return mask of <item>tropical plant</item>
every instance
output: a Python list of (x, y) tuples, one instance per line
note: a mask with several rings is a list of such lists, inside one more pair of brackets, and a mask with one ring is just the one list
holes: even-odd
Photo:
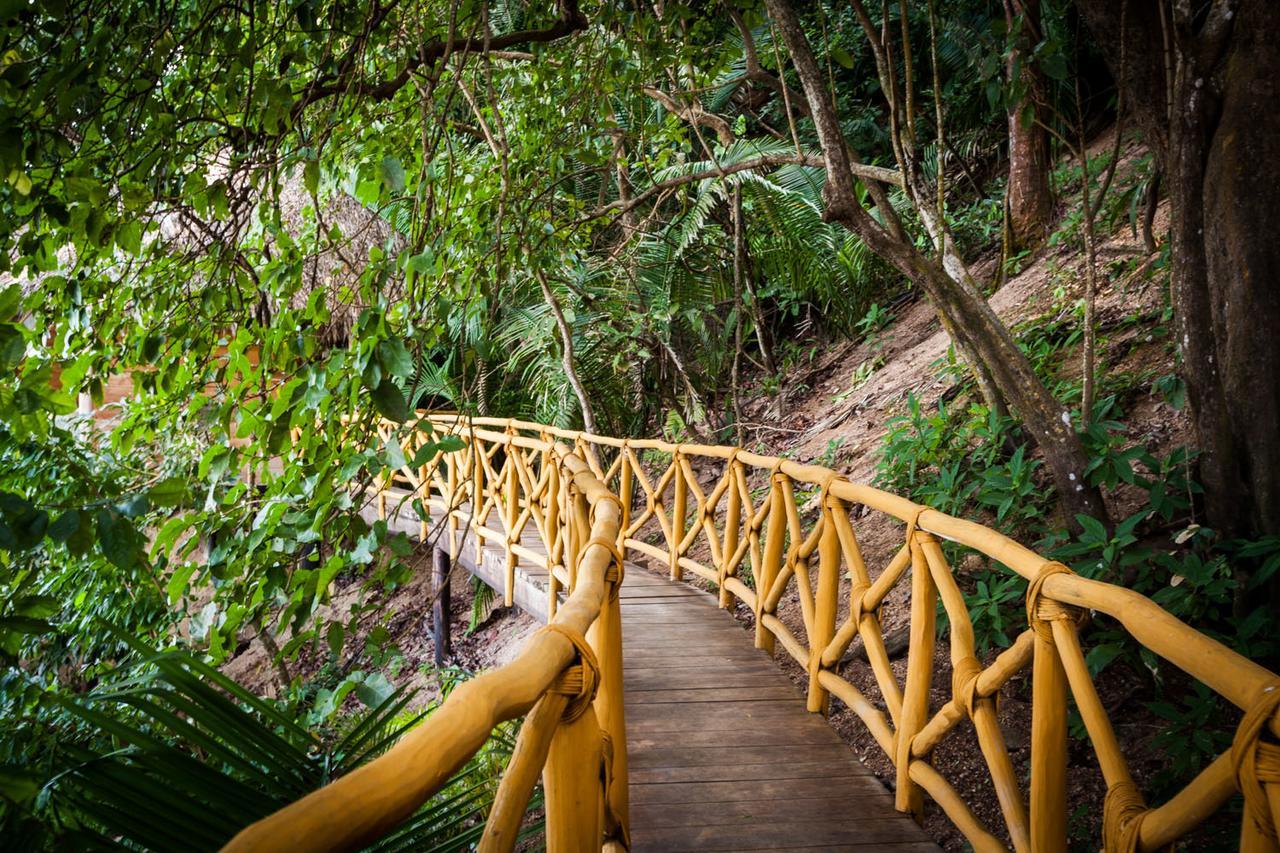
[[(108, 684), (79, 697), (51, 695), (40, 718), (6, 722), (11, 746), (17, 726), (46, 724), (59, 733), (51, 755), (27, 756), (27, 767), (6, 767), (2, 821), (10, 843), (21, 838), (24, 849), (125, 846), (158, 851), (219, 848), (243, 827), (375, 758), (430, 713), (430, 709), (411, 710), (412, 691), (356, 687), (367, 710), (345, 714), (316, 728), (303, 727), (295, 718), (293, 708), (259, 698), (185, 651), (152, 652), (120, 635), (139, 657)], [(370, 850), (465, 850), (478, 840), (501, 773), (514, 746), (514, 729), (506, 725), (495, 732), (488, 744), (439, 793)]]

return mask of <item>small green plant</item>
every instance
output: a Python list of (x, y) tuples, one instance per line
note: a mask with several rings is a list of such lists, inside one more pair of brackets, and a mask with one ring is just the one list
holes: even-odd
[(840, 451), (843, 445), (845, 440), (843, 436), (838, 436), (829, 440), (825, 449), (815, 462), (820, 466), (827, 468), (833, 468), (837, 465)]
[(865, 337), (870, 338), (890, 324), (894, 318), (891, 312), (876, 303), (872, 303), (863, 317), (856, 325), (857, 331)]

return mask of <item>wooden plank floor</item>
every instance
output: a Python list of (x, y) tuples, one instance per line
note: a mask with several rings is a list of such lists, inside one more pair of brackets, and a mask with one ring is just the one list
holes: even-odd
[[(845, 850), (908, 853), (939, 850), (911, 818), (894, 811), (892, 796), (820, 716), (808, 713), (801, 693), (769, 657), (753, 647), (753, 637), (707, 594), (628, 562), (621, 594), (632, 853), (651, 851)], [(541, 621), (546, 619), (546, 571), (526, 563), (517, 569), (516, 605)], [(475, 561), (473, 539), (465, 535), (460, 563), (499, 590), (506, 558), (499, 547), (486, 548), (481, 560)], [(420, 524), (397, 489), (389, 501), (389, 526), (417, 538)], [(544, 550), (532, 523), (523, 532), (521, 543), (532, 550)], [(502, 529), (495, 512), (486, 523)]]
[(934, 851), (938, 849), (912, 819), (895, 811), (892, 796), (820, 716), (808, 713), (800, 692), (768, 656), (752, 647), (752, 635), (704, 593), (629, 563), (621, 593), (625, 692), (633, 852), (695, 850), (771, 850)]

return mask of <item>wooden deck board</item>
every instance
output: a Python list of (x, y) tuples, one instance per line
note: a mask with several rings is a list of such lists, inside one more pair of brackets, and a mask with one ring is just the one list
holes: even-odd
[(627, 728), (633, 851), (728, 850), (879, 850), (912, 853), (938, 850), (911, 818), (895, 811), (892, 796), (820, 716), (808, 713), (800, 692), (767, 655), (753, 648), (753, 635), (717, 606), (714, 597), (629, 564), (621, 592), (623, 615), (624, 697)]

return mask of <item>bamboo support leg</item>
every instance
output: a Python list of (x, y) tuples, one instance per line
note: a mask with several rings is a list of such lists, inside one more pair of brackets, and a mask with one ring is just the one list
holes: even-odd
[(822, 653), (834, 636), (841, 561), (841, 549), (837, 528), (831, 517), (833, 513), (846, 511), (840, 501), (833, 501), (833, 505), (824, 506), (823, 511), (828, 515), (822, 530), (819, 546), (819, 569), (814, 608), (813, 628), (808, 639), (809, 649), (809, 686), (806, 706), (810, 712), (826, 713), (829, 708), (829, 693), (820, 683), (819, 678), (822, 668)]
[(680, 544), (684, 538), (687, 507), (687, 490), (683, 468), (680, 464), (679, 455), (674, 455), (672, 463), (674, 467), (673, 484), (673, 507), (671, 524), (672, 532), (672, 540), (670, 546), (670, 578), (675, 581), (682, 581), (683, 569), (679, 562), (681, 554)]
[(781, 569), (787, 522), (781, 485), (775, 475), (772, 482), (770, 496), (770, 509), (768, 514), (764, 548), (756, 587), (757, 601), (755, 646), (773, 655), (775, 650), (775, 635), (764, 625), (763, 617), (767, 612), (764, 607), (766, 597)]
[(515, 530), (520, 510), (520, 486), (515, 455), (519, 451), (512, 445), (507, 446), (506, 479), (503, 498), (504, 523), (507, 533), (505, 551), (504, 606), (511, 607), (514, 603), (515, 571), (518, 562), (518, 558), (512, 546), (519, 542), (519, 533)]
[(1051, 635), (1046, 632), (1036, 634), (1033, 664), (1030, 807), (1031, 847), (1033, 853), (1065, 853), (1067, 822), (1066, 784), (1067, 732), (1066, 677)]
[(601, 774), (603, 761), (601, 733), (594, 710), (589, 708), (577, 719), (558, 727), (552, 740), (543, 776), (546, 807), (546, 845), (549, 853), (599, 853), (603, 838), (603, 805)]
[(621, 610), (618, 597), (610, 595), (603, 606), (600, 614), (587, 633), (587, 639), (595, 652), (600, 668), (600, 682), (594, 703), (594, 709), (602, 732), (609, 740), (612, 757), (611, 772), (605, 793), (611, 817), (618, 822), (619, 826), (606, 826), (605, 830), (613, 837), (628, 838), (629, 802), (623, 682), (623, 658)]
[(528, 714), (520, 730), (510, 763), (502, 777), (478, 849), (482, 853), (505, 853), (512, 850), (517, 840), (533, 789), (546, 763), (552, 740), (569, 699), (566, 695), (552, 692), (543, 696)]
[(723, 547), (721, 549), (721, 564), (716, 567), (719, 579), (719, 607), (727, 609), (733, 605), (732, 594), (725, 586), (728, 564), (737, 550), (740, 532), (742, 503), (740, 493), (736, 486), (737, 473), (736, 468), (740, 463), (733, 459), (725, 470), (725, 477), (730, 483), (728, 490)]
[(901, 717), (896, 739), (896, 780), (895, 805), (899, 811), (912, 813), (919, 822), (923, 817), (923, 798), (921, 788), (910, 777), (911, 741), (927, 722), (936, 632), (937, 590), (931, 576), (920, 543), (930, 534), (913, 531), (911, 539), (912, 585), (910, 639), (908, 662)]

